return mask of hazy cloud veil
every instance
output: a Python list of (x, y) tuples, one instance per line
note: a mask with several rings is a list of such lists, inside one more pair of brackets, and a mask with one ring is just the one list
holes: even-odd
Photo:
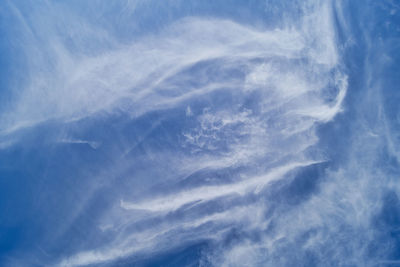
[(0, 7), (0, 266), (400, 266), (400, 88), (400, 4), (393, 0), (374, 1), (322, 0), (154, 0), (88, 1), (4, 0)]

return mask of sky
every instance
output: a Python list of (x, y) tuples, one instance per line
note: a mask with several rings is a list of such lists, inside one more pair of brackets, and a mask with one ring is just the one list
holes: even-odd
[(395, 0), (372, 1), (326, 0), (91, 0), (2, 0), (0, 7), (0, 266), (10, 267), (29, 266), (202, 266), (400, 266), (400, 3)]

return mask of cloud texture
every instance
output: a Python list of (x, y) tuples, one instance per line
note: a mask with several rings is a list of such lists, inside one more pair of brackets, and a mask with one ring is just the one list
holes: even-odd
[(105, 1), (5, 1), (0, 9), (1, 31), (5, 37), (1, 44), (0, 133), (0, 174), (1, 178), (0, 231), (0, 263), (5, 266), (386, 266), (400, 262), (399, 140), (399, 117), (397, 81), (400, 6), (393, 1), (369, 2), (365, 6), (349, 1), (233, 1), (154, 1), (126, 0), (113, 3)]

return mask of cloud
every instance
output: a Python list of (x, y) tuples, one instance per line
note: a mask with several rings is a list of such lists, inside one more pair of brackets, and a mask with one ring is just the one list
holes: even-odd
[[(347, 54), (361, 38), (348, 14), (349, 7), (343, 1), (294, 1), (290, 8), (284, 1), (268, 1), (264, 13), (272, 16), (259, 21), (259, 25), (246, 24), (238, 18), (193, 12), (188, 16), (171, 12), (171, 18), (161, 18), (162, 26), (144, 28), (140, 34), (133, 30), (141, 25), (127, 20), (144, 8), (153, 18), (156, 7), (141, 1), (125, 1), (120, 24), (104, 27), (106, 20), (96, 25), (72, 8), (61, 14), (61, 5), (51, 3), (41, 6), (28, 17), (22, 7), (10, 4), (25, 34), (28, 76), (0, 118), (0, 150), (6, 150), (17, 144), (28, 145), (30, 139), (21, 138), (39, 128), (54, 133), (50, 148), (38, 145), (37, 151), (67, 153), (66, 164), (73, 161), (77, 170), (57, 175), (65, 180), (75, 175), (86, 182), (82, 190), (71, 193), (85, 195), (75, 202), (47, 246), (60, 246), (59, 251), (42, 262), (67, 266), (79, 266), (93, 264), (113, 264), (123, 259), (127, 262), (158, 257), (161, 253), (174, 253), (175, 249), (206, 241), (210, 248), (202, 253), (203, 260), (217, 266), (270, 266), (317, 265), (322, 262), (338, 265), (364, 265), (396, 262), (387, 255), (399, 245), (389, 234), (398, 231), (382, 213), (396, 214), (398, 163), (398, 146), (395, 119), (388, 115), (383, 91), (385, 80), (375, 71), (390, 63), (386, 60), (372, 62), (379, 53), (366, 48), (371, 57), (355, 70), (351, 69), (362, 52), (353, 56)], [(128, 22), (132, 22), (132, 35), (121, 37), (127, 32), (112, 32)], [(76, 228), (88, 235), (71, 245), (62, 242), (76, 236)], [(40, 19), (39, 10), (51, 13), (48, 19)], [(50, 24), (60, 14), (62, 23)], [(86, 167), (97, 171), (77, 172)], [(368, 48), (374, 45), (365, 36)], [(385, 245), (374, 249), (373, 243)], [(372, 249), (379, 256), (370, 256)], [(368, 36), (368, 28), (361, 33)]]
[[(341, 70), (330, 6), (322, 3), (312, 6), (303, 17), (298, 18), (298, 24), (270, 30), (260, 30), (223, 19), (191, 17), (176, 21), (161, 32), (144, 36), (130, 44), (125, 44), (98, 56), (83, 58), (68, 78), (67, 88), (76, 88), (80, 95), (69, 94), (63, 104), (69, 108), (55, 112), (56, 116), (65, 120), (72, 117), (83, 118), (104, 111), (111, 114), (117, 110), (127, 114), (133, 119), (158, 110), (181, 109), (183, 117), (191, 121), (178, 126), (179, 144), (185, 158), (180, 160), (180, 164), (168, 166), (169, 178), (153, 177), (141, 177), (134, 173), (127, 176), (134, 180), (152, 179), (157, 189), (145, 186), (141, 194), (122, 198), (102, 218), (99, 228), (112, 236), (111, 242), (96, 244), (94, 249), (79, 252), (60, 261), (61, 265), (70, 266), (101, 263), (140, 253), (153, 254), (165, 250), (164, 244), (174, 235), (174, 242), (168, 241), (170, 247), (178, 246), (194, 240), (211, 239), (221, 241), (233, 223), (241, 226), (244, 231), (264, 231), (271, 221), (254, 220), (240, 207), (245, 206), (260, 215), (267, 209), (262, 196), (280, 182), (291, 184), (287, 173), (326, 160), (322, 157), (311, 157), (308, 153), (318, 141), (316, 126), (331, 121), (341, 110), (347, 87), (347, 77)], [(257, 255), (245, 253), (247, 249), (241, 245), (224, 248), (223, 256), (213, 258), (217, 262), (229, 265), (230, 255), (240, 251), (259, 263), (259, 256), (267, 248), (248, 240), (246, 246)], [(242, 167), (232, 182), (225, 176), (217, 176), (214, 171)], [(297, 213), (277, 213), (273, 221), (284, 221), (301, 215)], [(281, 242), (277, 236), (271, 239), (262, 234), (262, 240), (273, 246), (274, 242)], [(144, 161), (151, 161), (155, 169), (162, 160), (151, 156)], [(204, 178), (197, 177), (200, 170), (210, 170), (211, 174)], [(147, 146), (147, 155), (159, 153), (156, 147)], [(168, 188), (157, 187), (157, 182), (169, 184)], [(209, 204), (220, 208), (220, 212), (213, 212)], [(304, 230), (292, 228), (293, 234)], [(218, 94), (224, 96), (225, 100), (218, 100)], [(294, 238), (289, 231), (286, 238)]]

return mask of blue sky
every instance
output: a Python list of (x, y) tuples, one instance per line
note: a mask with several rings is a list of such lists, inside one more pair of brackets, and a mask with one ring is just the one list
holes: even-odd
[(318, 1), (233, 0), (213, 1), (184, 0), (58, 1), (7, 1), (0, 4), (0, 227), (0, 266), (400, 266), (400, 153), (400, 96), (399, 85), (400, 5), (395, 1)]

